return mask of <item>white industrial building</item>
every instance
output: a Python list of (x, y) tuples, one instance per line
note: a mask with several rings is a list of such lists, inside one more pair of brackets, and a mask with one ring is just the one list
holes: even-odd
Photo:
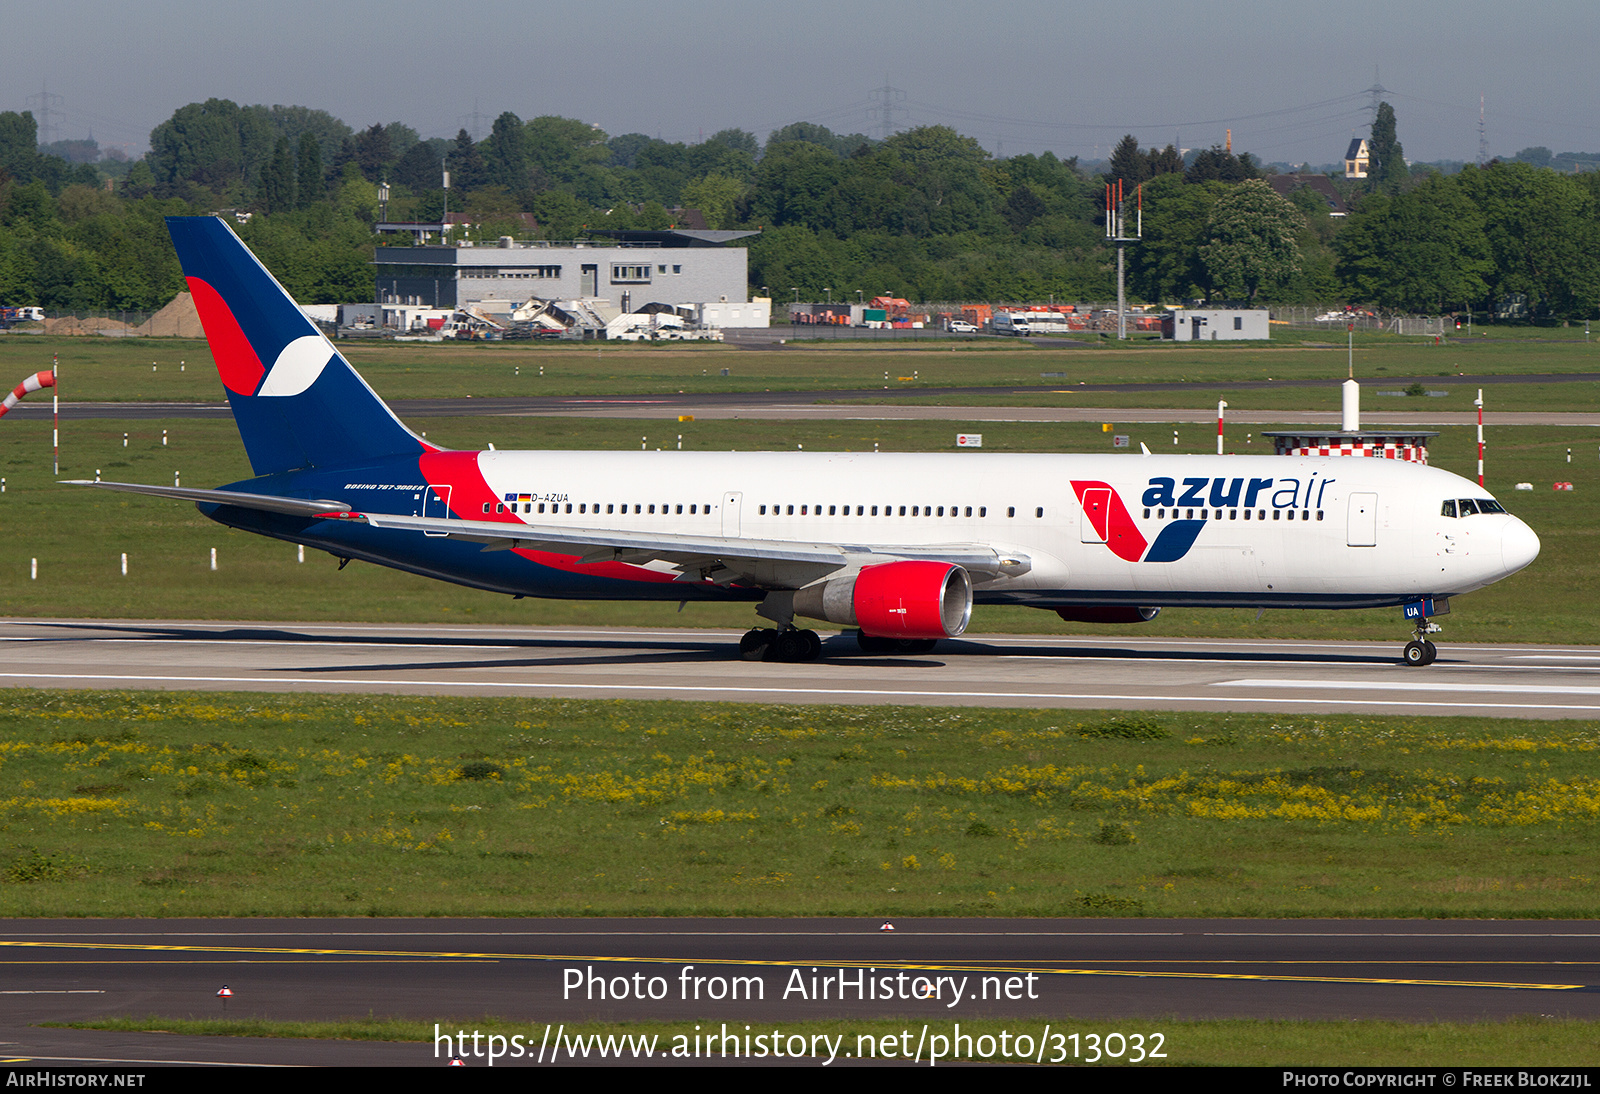
[(770, 300), (748, 298), (748, 249), (726, 245), (755, 231), (632, 230), (595, 233), (608, 238), (565, 242), (519, 241), (506, 237), (494, 244), (378, 248), (375, 254), (377, 299), (387, 327), (405, 309), (451, 310), (481, 304), (493, 310), (530, 301), (591, 301), (603, 309), (627, 314), (654, 303), (693, 310), (706, 326), (767, 327), (770, 321)]
[(1270, 339), (1269, 311), (1265, 309), (1234, 310), (1230, 309), (1198, 309), (1172, 308), (1164, 315), (1162, 321), (1162, 338), (1179, 341), (1201, 341), (1255, 339), (1263, 340)]

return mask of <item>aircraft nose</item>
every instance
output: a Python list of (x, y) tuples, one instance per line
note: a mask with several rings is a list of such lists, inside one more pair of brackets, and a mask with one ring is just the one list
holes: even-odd
[(1540, 542), (1536, 533), (1525, 523), (1519, 519), (1512, 518), (1502, 531), (1502, 557), (1505, 573), (1509, 574), (1520, 570), (1530, 564), (1538, 555), (1540, 548)]

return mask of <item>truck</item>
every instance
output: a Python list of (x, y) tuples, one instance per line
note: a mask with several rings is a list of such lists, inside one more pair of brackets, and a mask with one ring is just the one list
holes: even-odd
[(42, 308), (35, 306), (0, 306), (0, 330), (6, 329), (18, 323), (31, 321), (42, 322), (45, 317)]

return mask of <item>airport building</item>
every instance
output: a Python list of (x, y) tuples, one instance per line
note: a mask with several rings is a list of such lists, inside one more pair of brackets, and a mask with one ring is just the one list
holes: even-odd
[(1269, 313), (1268, 309), (1198, 309), (1172, 308), (1161, 319), (1162, 334), (1165, 339), (1180, 341), (1240, 340), (1265, 340), (1270, 338)]
[(757, 232), (676, 229), (657, 231), (636, 230), (597, 232), (598, 239), (571, 241), (519, 241), (507, 236), (494, 243), (378, 248), (375, 255), (377, 304), (452, 310), (493, 301), (523, 303), (530, 299), (599, 301), (626, 314), (653, 302), (713, 312), (729, 326), (767, 326), (767, 316), (757, 316), (748, 295), (748, 251), (728, 244)]

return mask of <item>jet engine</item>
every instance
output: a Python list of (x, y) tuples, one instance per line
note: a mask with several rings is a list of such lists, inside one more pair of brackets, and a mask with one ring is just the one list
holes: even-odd
[(831, 579), (796, 591), (794, 598), (794, 613), (860, 629), (869, 636), (897, 639), (936, 639), (959, 636), (969, 623), (973, 601), (971, 578), (961, 566), (929, 561), (901, 561), (868, 566), (855, 573)]

